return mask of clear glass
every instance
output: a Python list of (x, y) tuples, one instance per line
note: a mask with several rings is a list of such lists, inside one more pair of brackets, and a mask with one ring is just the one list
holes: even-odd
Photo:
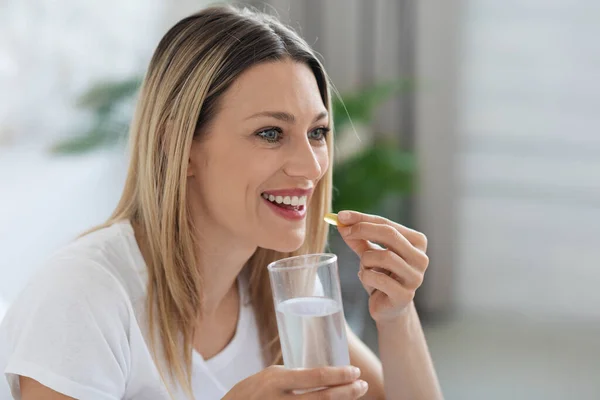
[(284, 363), (286, 368), (313, 368), (325, 366), (343, 366), (350, 365), (337, 261), (336, 254), (310, 254), (275, 261), (268, 266)]

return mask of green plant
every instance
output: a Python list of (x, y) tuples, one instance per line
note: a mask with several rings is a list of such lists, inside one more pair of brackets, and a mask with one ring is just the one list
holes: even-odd
[(333, 96), (332, 106), (334, 119), (334, 124), (337, 132), (341, 132), (341, 129), (353, 122), (361, 122), (369, 124), (373, 121), (375, 112), (380, 104), (399, 92), (410, 88), (410, 82), (399, 80), (397, 81), (388, 81), (373, 85), (354, 92), (346, 93), (337, 96)]
[[(386, 198), (393, 195), (406, 195), (411, 193), (414, 187), (415, 161), (412, 153), (401, 150), (397, 143), (390, 140), (376, 139), (351, 156), (335, 163), (333, 171), (334, 192), (333, 197), (333, 209), (337, 211), (347, 209), (369, 212), (377, 212), (379, 207)], [(354, 129), (344, 129), (356, 122), (361, 122), (366, 125), (371, 125), (375, 117), (375, 112), (380, 105), (394, 95), (410, 87), (409, 81), (393, 81), (380, 83), (354, 92), (334, 96), (332, 106), (337, 139), (345, 132), (352, 132)]]
[(411, 153), (399, 151), (392, 144), (381, 142), (367, 147), (352, 157), (343, 162), (335, 164), (333, 172), (334, 191), (333, 198), (333, 207), (336, 211), (345, 209), (375, 212), (384, 199), (391, 195), (404, 195), (412, 193), (415, 161)]
[(78, 99), (76, 106), (92, 112), (93, 116), (91, 126), (83, 134), (60, 141), (53, 146), (51, 152), (65, 154), (75, 154), (90, 151), (99, 147), (116, 144), (127, 136), (135, 99), (141, 82), (141, 78), (134, 77), (121, 81), (101, 82), (93, 86)]
[[(335, 160), (333, 179), (334, 183), (333, 210), (351, 209), (369, 212), (375, 212), (384, 199), (392, 195), (405, 195), (413, 192), (415, 165), (413, 154), (400, 150), (398, 145), (389, 141), (374, 140), (356, 153), (342, 160)], [(116, 82), (105, 82), (95, 85), (79, 99), (78, 105), (92, 112), (93, 116), (92, 125), (84, 134), (59, 142), (52, 148), (53, 152), (64, 154), (80, 153), (121, 142), (126, 137), (134, 103), (140, 83), (139, 76)], [(342, 135), (353, 122), (361, 122), (366, 125), (372, 124), (377, 106), (407, 86), (406, 82), (386, 82), (351, 93), (335, 96), (332, 103), (336, 135)]]

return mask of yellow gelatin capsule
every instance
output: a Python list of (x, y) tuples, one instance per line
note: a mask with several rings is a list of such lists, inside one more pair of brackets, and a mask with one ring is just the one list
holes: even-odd
[(324, 217), (324, 221), (335, 226), (342, 225), (338, 223), (338, 218), (337, 214), (333, 213), (326, 213)]

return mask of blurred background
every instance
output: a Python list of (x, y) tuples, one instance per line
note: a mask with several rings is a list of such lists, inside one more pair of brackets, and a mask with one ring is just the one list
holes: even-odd
[[(299, 31), (320, 54), (340, 96), (336, 101), (335, 209), (351, 208), (385, 215), (428, 234), (431, 265), (416, 300), (446, 399), (600, 399), (600, 227), (600, 3), (594, 0), (451, 0), (272, 0), (241, 2), (275, 14)], [(161, 36), (174, 22), (211, 2), (198, 0), (143, 0), (93, 2), (36, 0), (0, 0), (0, 316), (47, 256), (85, 229), (104, 220), (114, 208), (124, 181), (126, 164), (125, 137), (138, 82)], [(356, 277), (358, 264), (332, 231), (330, 246), (340, 257), (346, 316), (355, 331), (377, 352), (376, 335), (366, 307), (366, 296)]]

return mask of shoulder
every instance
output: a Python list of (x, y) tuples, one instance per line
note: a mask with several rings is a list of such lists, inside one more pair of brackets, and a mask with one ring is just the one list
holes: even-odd
[(0, 326), (0, 367), (7, 375), (12, 390), (18, 392), (18, 375), (31, 377), (51, 388), (76, 398), (99, 398), (98, 393), (109, 394), (114, 398), (121, 398), (131, 366), (131, 348), (130, 339), (136, 321), (130, 295), (126, 286), (131, 284), (127, 278), (128, 260), (127, 246), (118, 227), (112, 226), (84, 236), (62, 249), (49, 259), (46, 265), (36, 273), (10, 307)]
[(80, 238), (56, 252), (33, 276), (10, 307), (6, 315), (6, 319), (16, 318), (15, 314), (32, 313), (35, 306), (37, 310), (43, 309), (47, 312), (59, 312), (63, 310), (63, 316), (68, 317), (67, 309), (73, 314), (77, 312), (103, 310), (112, 312), (114, 316), (124, 322), (128, 319), (131, 300), (130, 291), (132, 276), (132, 267), (127, 250), (129, 245), (121, 231), (121, 227), (114, 225), (91, 233)]
[(59, 287), (73, 287), (79, 289), (89, 289), (109, 295), (124, 296), (130, 298), (140, 294), (135, 292), (144, 289), (143, 278), (146, 273), (146, 268), (134, 235), (133, 230), (129, 222), (119, 222), (112, 225), (90, 233), (79, 238), (53, 255), (46, 265), (40, 272), (37, 281), (50, 282)]
[(111, 277), (127, 287), (129, 280), (139, 278), (139, 274), (144, 272), (145, 266), (138, 247), (131, 225), (127, 222), (119, 222), (110, 226), (94, 231), (79, 238), (63, 248), (53, 255), (42, 272), (67, 270), (70, 274), (74, 272), (78, 275), (96, 278), (100, 275), (107, 279)]

